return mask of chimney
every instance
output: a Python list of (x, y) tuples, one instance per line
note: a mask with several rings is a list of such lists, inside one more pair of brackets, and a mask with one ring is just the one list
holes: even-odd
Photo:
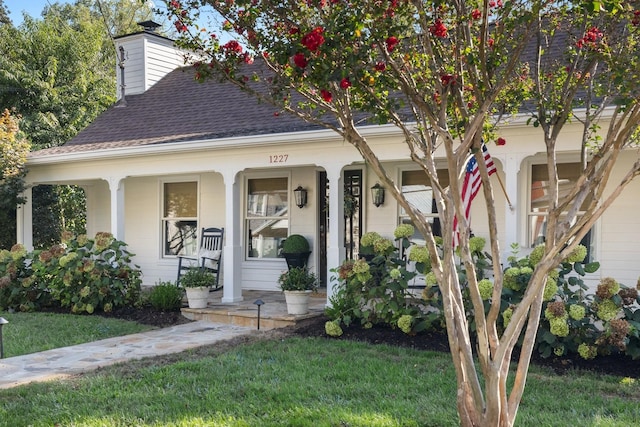
[(132, 96), (142, 94), (169, 73), (177, 68), (184, 66), (184, 58), (185, 52), (176, 46), (173, 40), (159, 33), (161, 25), (153, 21), (144, 21), (137, 23), (144, 29), (135, 33), (119, 36), (114, 38), (117, 54), (115, 71), (117, 78), (116, 94), (119, 104), (126, 105), (124, 101), (125, 89), (128, 101), (132, 101)]
[(142, 26), (144, 31), (146, 32), (157, 33), (157, 30), (161, 25), (153, 21), (150, 20), (139, 22), (136, 24)]

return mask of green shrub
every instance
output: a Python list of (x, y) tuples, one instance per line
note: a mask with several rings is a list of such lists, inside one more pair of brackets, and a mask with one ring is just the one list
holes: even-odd
[(305, 253), (310, 251), (310, 247), (308, 242), (306, 238), (299, 234), (292, 234), (284, 240), (282, 250), (283, 253), (291, 253), (289, 254), (298, 253)]
[(403, 225), (398, 228), (404, 232), (396, 234), (397, 248), (392, 240), (383, 238), (376, 233), (367, 233), (363, 238), (364, 242), (362, 246), (371, 248), (370, 253), (366, 253), (368, 261), (363, 258), (355, 261), (348, 260), (332, 272), (337, 273), (338, 284), (330, 301), (332, 306), (325, 310), (326, 315), (338, 324), (343, 323), (347, 326), (356, 320), (366, 327), (375, 324), (388, 324), (395, 327), (399, 318), (403, 316), (412, 316), (412, 325), (411, 334), (429, 328), (433, 315), (423, 313), (419, 307), (420, 301), (412, 296), (409, 287), (410, 281), (416, 276), (416, 272), (407, 270), (405, 261), (401, 254), (410, 244), (408, 238), (413, 232), (412, 226)]
[(10, 309), (8, 308), (25, 312), (39, 310), (52, 304), (52, 299), (48, 287), (47, 281), (33, 274), (32, 266), (35, 258), (39, 257), (37, 252), (28, 253), (22, 244), (16, 244), (9, 250), (0, 250), (0, 311)]
[(184, 293), (183, 289), (170, 282), (158, 282), (151, 290), (148, 297), (151, 305), (156, 309), (164, 311), (177, 311), (182, 305), (183, 293)]
[[(338, 268), (332, 271), (338, 275), (338, 283), (330, 299), (331, 305), (325, 311), (328, 317), (339, 325), (359, 321), (364, 327), (377, 323), (390, 325), (414, 333), (427, 329), (436, 329), (445, 327), (442, 296), (431, 268), (428, 252), (425, 247), (411, 245), (408, 239), (412, 230), (398, 228), (395, 234), (397, 246), (374, 232), (364, 234), (360, 242), (367, 260), (346, 261)], [(586, 274), (596, 272), (600, 266), (598, 262), (582, 263), (587, 248), (579, 246), (575, 252), (548, 274), (539, 328), (536, 339), (536, 350), (544, 357), (580, 354), (583, 359), (615, 353), (624, 354), (634, 359), (640, 359), (640, 280), (635, 288), (625, 287), (611, 278), (602, 279), (595, 294), (589, 294), (583, 279)], [(513, 311), (522, 299), (535, 268), (541, 257), (543, 248), (535, 248), (530, 255), (518, 257), (519, 246), (516, 244), (505, 268), (498, 327), (500, 333), (506, 327)], [(473, 236), (470, 246), (486, 314), (490, 307), (494, 283), (487, 273), (490, 267), (490, 256), (483, 251), (486, 240)], [(415, 263), (415, 271), (425, 275), (425, 288), (420, 299), (412, 298), (408, 292), (408, 284), (416, 274), (407, 270), (406, 260)], [(462, 266), (457, 266), (470, 330), (475, 332), (475, 320), (472, 315), (470, 293)], [(407, 257), (401, 256), (409, 246), (410, 251)], [(440, 249), (442, 242), (435, 241)]]
[(97, 310), (108, 312), (117, 307), (138, 305), (140, 301), (141, 272), (138, 267), (132, 264), (132, 254), (126, 250), (126, 244), (113, 238), (110, 233), (97, 233), (94, 240), (83, 235), (76, 237), (67, 234), (63, 235), (63, 243), (54, 245), (50, 249), (27, 252), (21, 245), (17, 245), (10, 251), (0, 251), (0, 308), (27, 311), (37, 310), (48, 304), (56, 303), (63, 307), (68, 307), (74, 313), (92, 313)]

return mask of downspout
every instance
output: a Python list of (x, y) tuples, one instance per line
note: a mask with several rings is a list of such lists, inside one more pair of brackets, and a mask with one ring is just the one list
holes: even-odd
[(119, 46), (120, 58), (119, 64), (120, 72), (121, 77), (120, 81), (121, 99), (117, 106), (124, 107), (127, 105), (125, 95), (125, 68), (124, 64), (125, 60), (125, 52), (123, 46)]

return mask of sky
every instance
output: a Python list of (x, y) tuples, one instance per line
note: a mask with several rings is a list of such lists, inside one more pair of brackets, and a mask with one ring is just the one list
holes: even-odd
[(31, 17), (40, 18), (42, 12), (46, 6), (57, 2), (62, 3), (71, 3), (71, 0), (3, 0), (5, 7), (9, 10), (11, 19), (16, 27), (22, 22), (22, 11), (26, 11)]

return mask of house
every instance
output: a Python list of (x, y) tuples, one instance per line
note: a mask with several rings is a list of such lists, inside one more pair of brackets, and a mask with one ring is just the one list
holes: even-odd
[[(331, 282), (331, 271), (346, 258), (356, 256), (358, 237), (365, 231), (376, 231), (390, 238), (396, 225), (409, 219), (389, 196), (380, 206), (373, 204), (370, 188), (376, 184), (376, 177), (354, 148), (331, 131), (322, 129), (287, 115), (279, 115), (273, 107), (258, 102), (230, 84), (209, 81), (203, 84), (195, 82), (191, 68), (180, 68), (181, 55), (172, 42), (149, 29), (116, 39), (124, 60), (124, 69), (118, 69), (119, 84), (124, 86), (124, 98), (97, 118), (92, 124), (63, 146), (32, 152), (28, 159), (28, 184), (78, 184), (86, 191), (88, 235), (107, 230), (128, 244), (143, 272), (145, 285), (176, 278), (177, 253), (195, 253), (198, 231), (203, 227), (225, 227), (222, 302), (240, 302), (243, 290), (277, 290), (277, 278), (286, 267), (285, 260), (277, 255), (282, 240), (291, 233), (306, 235), (312, 246), (310, 266), (326, 284)], [(504, 146), (489, 146), (505, 190), (496, 194), (498, 225), (506, 258), (514, 241), (528, 248), (537, 242), (545, 226), (544, 209), (545, 158), (541, 134), (523, 121), (512, 122), (500, 132), (508, 143)], [(640, 216), (636, 214), (640, 182), (633, 182), (591, 231), (588, 242), (592, 258), (601, 261), (603, 267), (589, 278), (594, 281), (607, 275), (633, 286), (640, 275)], [(431, 207), (431, 188), (409, 159), (401, 133), (395, 126), (364, 126), (362, 130), (398, 184), (425, 214), (438, 221)], [(581, 130), (578, 126), (561, 140), (558, 157), (563, 185), (570, 186), (576, 176)], [(18, 241), (32, 247), (31, 197), (18, 213)], [(489, 236), (481, 201), (476, 202), (471, 212), (475, 235)], [(618, 182), (637, 156), (623, 156), (610, 182)], [(299, 208), (293, 201), (296, 188), (307, 190), (307, 203)]]

